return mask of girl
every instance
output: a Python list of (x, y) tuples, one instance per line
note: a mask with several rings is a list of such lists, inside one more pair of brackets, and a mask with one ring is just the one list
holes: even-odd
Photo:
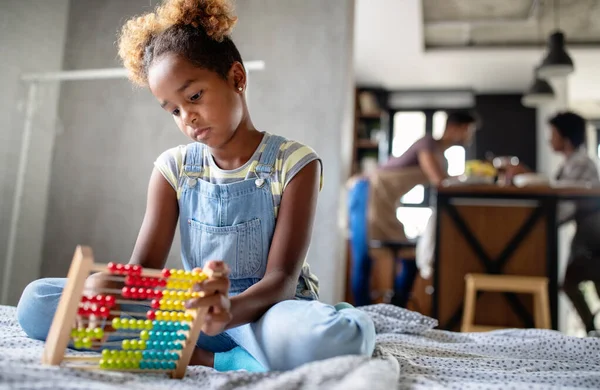
[[(188, 301), (188, 308), (208, 307), (210, 313), (191, 363), (214, 367), (220, 371), (241, 368), (249, 370), (288, 370), (308, 362), (348, 354), (372, 355), (375, 337), (374, 324), (365, 313), (346, 304), (331, 306), (318, 302), (318, 283), (303, 260), (307, 252), (321, 179), (321, 161), (309, 147), (256, 129), (251, 120), (244, 94), (247, 79), (241, 56), (229, 35), (236, 21), (227, 0), (167, 0), (154, 12), (129, 20), (121, 31), (119, 53), (134, 83), (148, 87), (162, 108), (172, 116), (179, 129), (194, 142), (168, 150), (158, 157), (150, 179), (146, 212), (130, 263), (150, 268), (164, 267), (179, 219), (182, 263), (186, 270), (206, 266), (222, 271), (225, 276), (212, 279), (194, 287), (205, 292), (205, 297)], [(41, 279), (26, 287), (18, 307), (19, 323), (30, 337), (45, 339), (64, 284), (64, 279)], [(109, 283), (99, 275), (88, 279), (88, 288), (106, 287)], [(123, 311), (146, 310), (126, 307)]]

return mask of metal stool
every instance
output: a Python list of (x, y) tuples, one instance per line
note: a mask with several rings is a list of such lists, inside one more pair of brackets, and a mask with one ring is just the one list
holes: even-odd
[(501, 329), (503, 327), (496, 327), (477, 325), (474, 324), (475, 314), (476, 296), (478, 291), (508, 292), (517, 293), (529, 293), (534, 295), (534, 317), (535, 327), (541, 329), (550, 329), (551, 325), (548, 292), (548, 278), (544, 277), (517, 276), (507, 275), (467, 274), (465, 278), (466, 282), (465, 301), (461, 331), (464, 332), (480, 332)]

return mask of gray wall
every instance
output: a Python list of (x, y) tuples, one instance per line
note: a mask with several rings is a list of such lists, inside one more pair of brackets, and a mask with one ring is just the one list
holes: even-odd
[[(40, 275), (41, 252), (44, 233), (49, 174), (58, 99), (58, 87), (56, 83), (42, 84), (39, 88), (30, 146), (25, 173), (25, 192), (21, 200), (21, 216), (18, 223), (13, 267), (5, 267), (11, 217), (14, 207), (13, 201), (23, 129), (25, 102), (28, 87), (19, 81), (21, 74), (32, 72), (44, 72), (60, 70), (62, 62), (69, 0), (1, 0), (0, 5), (0, 91), (0, 178), (0, 287), (0, 303), (16, 304), (25, 285)], [(3, 289), (8, 293), (2, 297)]]
[[(353, 1), (308, 1), (247, 0), (237, 2), (239, 20), (234, 37), (245, 60), (265, 60), (266, 71), (251, 74), (249, 91), (251, 112), (257, 128), (308, 143), (322, 156), (325, 166), (325, 186), (319, 201), (318, 215), (309, 260), (322, 282), (322, 298), (327, 301), (339, 300), (345, 273), (342, 264), (342, 238), (337, 222), (341, 188), (344, 180), (348, 142), (339, 140), (341, 136), (350, 137), (350, 126), (352, 87), (352, 49)], [(187, 141), (179, 133), (169, 116), (161, 110), (147, 91), (136, 91), (123, 80), (68, 83), (62, 87), (59, 113), (64, 129), (56, 139), (44, 250), (43, 275), (64, 275), (76, 244), (92, 245), (100, 261), (125, 261), (130, 254), (143, 216), (147, 184), (153, 161), (164, 149)], [(148, 0), (72, 1), (64, 65), (68, 69), (118, 66), (114, 42), (118, 28), (124, 19), (147, 9)], [(173, 248), (171, 262), (177, 259), (178, 245)]]

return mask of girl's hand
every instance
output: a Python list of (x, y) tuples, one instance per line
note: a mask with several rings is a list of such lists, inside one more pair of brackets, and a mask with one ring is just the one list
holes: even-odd
[(205, 266), (203, 272), (214, 275), (203, 282), (194, 284), (193, 291), (204, 292), (204, 297), (191, 299), (186, 302), (186, 308), (190, 309), (209, 308), (202, 328), (202, 332), (209, 336), (214, 336), (223, 332), (231, 320), (232, 316), (230, 311), (231, 305), (228, 295), (230, 284), (228, 276), (229, 270), (226, 264), (221, 261), (210, 261)]

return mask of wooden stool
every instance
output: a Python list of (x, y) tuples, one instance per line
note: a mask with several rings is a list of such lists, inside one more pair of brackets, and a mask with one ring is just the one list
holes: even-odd
[(480, 326), (473, 324), (475, 317), (476, 296), (478, 291), (508, 292), (517, 293), (529, 293), (534, 295), (534, 317), (535, 327), (541, 329), (550, 329), (551, 327), (548, 292), (548, 278), (544, 277), (514, 276), (510, 275), (467, 274), (465, 278), (466, 282), (465, 301), (461, 332), (479, 332), (502, 329), (501, 327)]

